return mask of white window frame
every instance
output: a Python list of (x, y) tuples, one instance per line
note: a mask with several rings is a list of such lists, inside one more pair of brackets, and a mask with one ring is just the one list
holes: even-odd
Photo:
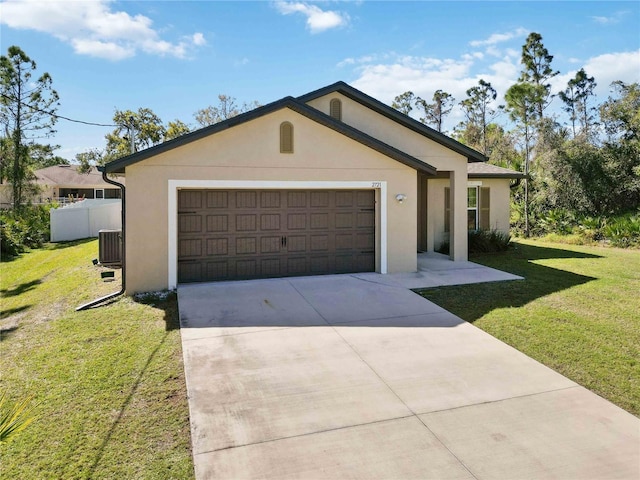
[[(480, 190), (479, 192), (480, 185), (469, 185), (468, 183), (467, 190), (467, 213), (471, 210), (475, 210), (475, 229), (468, 229), (469, 231), (474, 230), (478, 230), (479, 226), (479, 200)], [(469, 190), (475, 189), (476, 195), (476, 203), (475, 207), (469, 207)], [(468, 213), (467, 218), (468, 220)]]
[[(105, 199), (105, 189), (94, 189), (94, 199)], [(98, 193), (99, 191), (102, 192), (102, 196), (100, 197), (98, 197)]]
[(379, 210), (380, 220), (380, 274), (387, 274), (387, 181), (381, 181), (282, 181), (247, 181), (225, 180), (183, 180), (169, 179), (168, 184), (168, 285), (169, 290), (177, 288), (177, 280), (178, 224), (178, 190), (187, 188), (196, 189), (276, 189), (280, 190), (345, 189), (360, 189), (379, 190), (380, 206)]

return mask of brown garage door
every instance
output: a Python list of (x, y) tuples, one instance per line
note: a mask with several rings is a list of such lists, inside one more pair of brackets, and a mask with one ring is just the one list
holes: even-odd
[(373, 190), (180, 190), (178, 197), (178, 279), (179, 283), (207, 281), (375, 271), (375, 194)]

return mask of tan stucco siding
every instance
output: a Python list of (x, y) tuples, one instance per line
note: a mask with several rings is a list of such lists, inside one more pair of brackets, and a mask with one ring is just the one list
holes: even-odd
[[(510, 196), (509, 179), (491, 179), (484, 178), (480, 179), (469, 179), (470, 186), (490, 187), (490, 214), (489, 214), (491, 229), (493, 229), (508, 233), (510, 229)], [(433, 248), (438, 249), (444, 242), (449, 240), (449, 233), (445, 233), (444, 229), (445, 217), (444, 205), (445, 188), (450, 186), (449, 179), (428, 179), (427, 198), (429, 209), (428, 214), (433, 226)], [(465, 212), (465, 222), (466, 220), (466, 202), (464, 206)]]
[(470, 181), (481, 182), (483, 187), (490, 187), (490, 223), (491, 229), (498, 230), (508, 234), (510, 230), (510, 179), (490, 179), (484, 178), (482, 179), (470, 179)]
[[(127, 293), (163, 289), (168, 287), (169, 231), (168, 214), (169, 180), (207, 180), (279, 182), (347, 182), (352, 181), (387, 182), (387, 258), (388, 272), (408, 272), (416, 270), (416, 171), (371, 149), (290, 110), (285, 109), (168, 151), (128, 167), (126, 171), (127, 191)], [(290, 121), (294, 127), (294, 154), (280, 154), (279, 127), (282, 121)], [(401, 204), (394, 200), (397, 193), (405, 193), (408, 200)]]
[(376, 113), (364, 106), (338, 93), (334, 93), (312, 100), (307, 104), (329, 115), (330, 101), (334, 98), (340, 99), (342, 103), (342, 121), (425, 162), (441, 171), (446, 171), (462, 169), (466, 172), (467, 158), (407, 128), (384, 116)]

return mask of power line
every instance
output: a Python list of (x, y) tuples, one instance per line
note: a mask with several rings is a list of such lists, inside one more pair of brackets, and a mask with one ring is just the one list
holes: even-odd
[[(61, 119), (75, 123), (83, 124), (92, 126), (111, 127), (121, 127), (121, 125), (109, 124), (104, 124), (73, 119), (65, 116), (59, 115), (51, 111), (46, 111), (33, 106), (27, 103), (22, 102), (22, 104), (29, 108), (33, 110), (53, 117), (57, 119)], [(1, 94), (3, 98), (11, 100), (11, 97)]]

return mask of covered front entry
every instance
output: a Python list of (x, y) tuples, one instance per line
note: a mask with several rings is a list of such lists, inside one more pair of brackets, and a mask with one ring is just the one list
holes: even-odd
[(375, 271), (375, 190), (256, 190), (180, 189), (178, 193), (178, 283), (341, 273), (366, 272)]

